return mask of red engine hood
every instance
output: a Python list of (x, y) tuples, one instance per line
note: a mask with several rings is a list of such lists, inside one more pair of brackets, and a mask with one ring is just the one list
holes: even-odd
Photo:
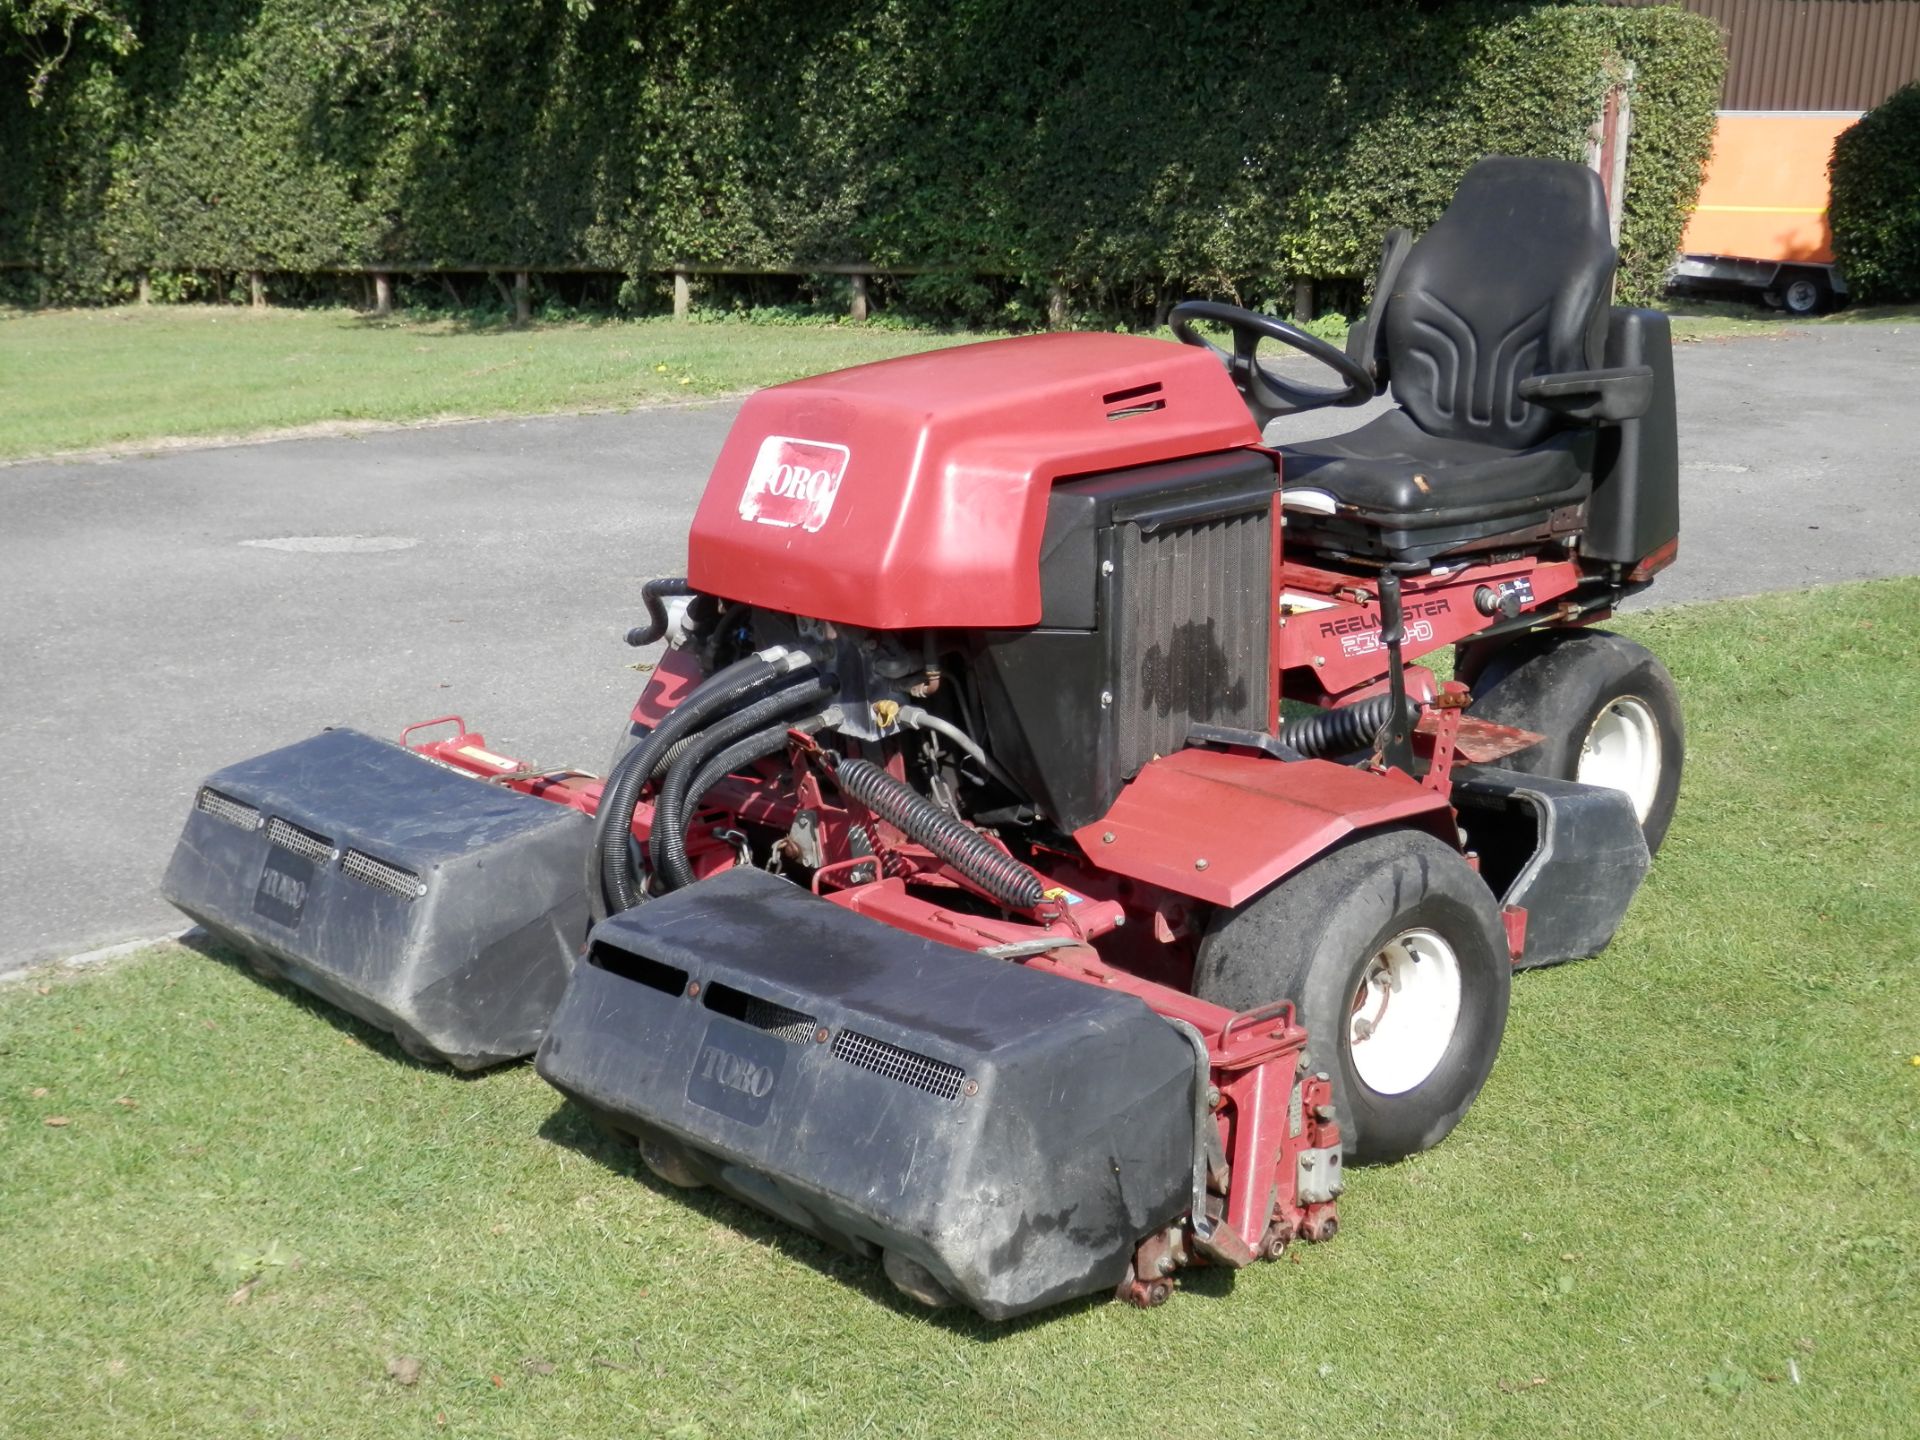
[(1049, 488), (1061, 478), (1257, 444), (1260, 434), (1220, 363), (1201, 350), (1147, 337), (1069, 333), (997, 340), (868, 365), (774, 387), (751, 396), (731, 428), (689, 532), (688, 579), (702, 592), (851, 625), (880, 628), (1028, 626), (1040, 619), (1039, 554)]

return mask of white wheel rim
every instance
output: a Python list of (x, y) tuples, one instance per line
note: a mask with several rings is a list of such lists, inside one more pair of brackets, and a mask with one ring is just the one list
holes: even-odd
[(1639, 697), (1623, 696), (1609, 703), (1594, 720), (1582, 747), (1576, 774), (1578, 782), (1623, 791), (1630, 798), (1638, 818), (1644, 823), (1652, 807), (1659, 785), (1661, 769), (1661, 737), (1651, 707)]
[(1452, 946), (1436, 932), (1422, 928), (1405, 931), (1387, 943), (1367, 964), (1352, 998), (1348, 1032), (1349, 1050), (1356, 1075), (1371, 1091), (1395, 1096), (1414, 1089), (1432, 1075), (1452, 1042), (1461, 1011), (1460, 963)]

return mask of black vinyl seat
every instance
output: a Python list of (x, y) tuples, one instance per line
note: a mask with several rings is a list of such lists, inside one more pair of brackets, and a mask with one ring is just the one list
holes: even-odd
[(1647, 410), (1653, 378), (1646, 365), (1604, 369), (1615, 256), (1604, 193), (1594, 172), (1567, 162), (1496, 156), (1479, 161), (1465, 174), (1446, 213), (1414, 244), (1402, 230), (1388, 237), (1373, 305), (1349, 337), (1348, 353), (1390, 388), (1396, 407), (1348, 435), (1282, 446), (1282, 483), (1290, 536), (1322, 550), (1411, 562), (1579, 532), (1593, 484), (1597, 425), (1631, 419)]

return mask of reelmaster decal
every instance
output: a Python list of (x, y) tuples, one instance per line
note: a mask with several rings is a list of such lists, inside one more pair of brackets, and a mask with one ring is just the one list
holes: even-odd
[[(1344, 655), (1351, 657), (1366, 655), (1382, 649), (1380, 617), (1368, 611), (1320, 623), (1319, 632), (1323, 638), (1338, 638)], [(1435, 637), (1431, 618), (1449, 613), (1452, 605), (1446, 597), (1428, 600), (1407, 602), (1404, 607), (1405, 639), (1416, 644), (1428, 643)]]

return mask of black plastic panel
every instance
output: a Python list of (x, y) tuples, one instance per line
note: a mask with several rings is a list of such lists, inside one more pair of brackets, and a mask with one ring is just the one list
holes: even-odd
[[(612, 1126), (672, 1152), (679, 1169), (854, 1253), (893, 1251), (925, 1268), (948, 1292), (988, 1317), (1006, 1317), (1119, 1284), (1138, 1241), (1173, 1220), (1191, 1202), (1193, 1057), (1184, 1039), (1139, 1000), (915, 938), (754, 869), (736, 869), (643, 905), (595, 928), (593, 953), (646, 956), (650, 970), (691, 976), (687, 994), (624, 978), (606, 962), (578, 967), (535, 1062), (542, 1076)], [(806, 1016), (818, 1027), (754, 1025), (738, 996), (760, 1002), (767, 1015)], [(729, 995), (719, 1008), (701, 1002), (718, 985)]]
[(1487, 766), (1470, 766), (1457, 770), (1451, 796), (1472, 849), (1481, 856), (1482, 874), (1503, 903), (1527, 909), (1526, 948), (1516, 968), (1528, 968), (1595, 956), (1609, 943), (1651, 865), (1643, 833), (1628, 796), (1619, 791)]
[(1675, 392), (1669, 317), (1653, 310), (1618, 308), (1611, 311), (1605, 354), (1606, 366), (1648, 365), (1654, 373), (1653, 398), (1644, 417), (1599, 429), (1594, 487), (1580, 551), (1589, 558), (1631, 565), (1677, 537), (1679, 530), (1679, 459)]
[(992, 748), (1058, 826), (1072, 830), (1105, 814), (1123, 783), (1155, 756), (1180, 749), (1195, 722), (1264, 730), (1267, 721), (1274, 461), (1263, 453), (1242, 449), (1064, 482), (1052, 493), (1042, 555), (1043, 624), (1035, 630), (986, 634), (975, 667)]
[(577, 811), (450, 771), (390, 743), (344, 728), (241, 762), (208, 778), (178, 843), (161, 887), (167, 899), (258, 964), (399, 1037), (411, 1051), (469, 1069), (527, 1056), (536, 1048), (588, 926), (583, 870), (593, 822)]

